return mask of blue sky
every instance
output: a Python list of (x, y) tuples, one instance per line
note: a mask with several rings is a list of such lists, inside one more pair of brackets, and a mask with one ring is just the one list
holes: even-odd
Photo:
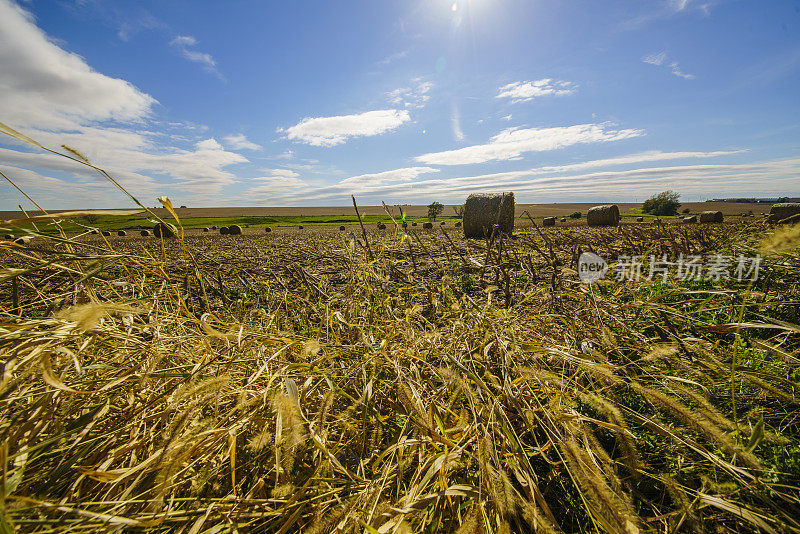
[[(659, 0), (655, 1), (456, 0), (319, 2), (201, 1), (0, 0), (0, 120), (52, 148), (67, 143), (107, 170), (149, 206), (161, 195), (191, 206), (343, 205), (354, 193), (361, 203), (457, 203), (473, 192), (514, 190), (519, 202), (640, 201), (663, 189), (676, 189), (686, 201), (715, 197), (800, 195), (800, 1)], [(0, 169), (46, 208), (125, 207), (129, 202), (92, 170), (4, 138), (0, 140)], [(12, 209), (25, 200), (8, 185), (0, 188), (0, 209)]]

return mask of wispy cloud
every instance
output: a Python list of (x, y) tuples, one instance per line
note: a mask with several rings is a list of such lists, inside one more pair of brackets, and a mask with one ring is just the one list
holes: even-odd
[(366, 188), (381, 186), (386, 184), (400, 182), (407, 182), (415, 179), (422, 174), (439, 172), (439, 169), (428, 167), (409, 167), (375, 173), (359, 175), (347, 178), (339, 182), (340, 186)]
[(193, 49), (197, 44), (198, 41), (193, 36), (185, 35), (177, 35), (170, 43), (183, 57), (189, 61), (200, 64), (206, 72), (213, 74), (219, 78), (224, 79), (218, 70), (214, 59), (210, 54), (201, 52)]
[(669, 67), (673, 75), (687, 79), (694, 79), (696, 75), (685, 73), (680, 69), (679, 64), (675, 61), (669, 61), (666, 51), (662, 51), (662, 52), (645, 56), (642, 59), (643, 62), (649, 64), (657, 66), (665, 66)]
[(700, 10), (704, 15), (709, 15), (712, 7), (720, 2), (717, 0), (668, 0), (668, 8), (672, 11), (677, 13), (678, 12), (693, 10)]
[(458, 107), (454, 104), (452, 108), (451, 117), (451, 125), (453, 133), (455, 140), (460, 142), (465, 139), (465, 135), (461, 127), (460, 113)]
[(397, 128), (406, 122), (410, 121), (410, 116), (407, 110), (386, 109), (366, 112), (358, 114), (327, 117), (308, 117), (291, 127), (277, 130), (281, 132), (285, 131), (287, 139), (315, 146), (322, 146), (329, 147), (341, 144), (352, 138), (371, 136), (379, 135)]
[(572, 94), (576, 91), (578, 86), (572, 82), (556, 80), (548, 78), (532, 81), (521, 81), (510, 83), (499, 88), (498, 93), (495, 98), (510, 98), (513, 103), (532, 101), (536, 98), (547, 96), (562, 96)]
[(223, 137), (222, 139), (226, 146), (235, 150), (261, 150), (261, 146), (248, 140), (244, 134), (236, 134)]
[(400, 59), (404, 58), (408, 56), (409, 50), (404, 50), (389, 55), (376, 63), (382, 66), (386, 66)]
[[(518, 199), (535, 198), (537, 202), (573, 200), (582, 201), (611, 198), (632, 200), (633, 196), (646, 196), (671, 186), (685, 194), (716, 196), (721, 190), (731, 194), (763, 194), (767, 191), (784, 193), (798, 191), (795, 178), (800, 169), (800, 158), (756, 163), (734, 164), (702, 164), (631, 167), (640, 164), (687, 159), (711, 159), (741, 154), (747, 150), (728, 150), (707, 152), (693, 151), (671, 152), (651, 151), (556, 166), (542, 166), (525, 170), (451, 177), (422, 177), (435, 169), (410, 175), (405, 174), (410, 169), (400, 169), (355, 177), (330, 186), (303, 189), (294, 196), (290, 195), (284, 198), (285, 202), (334, 201), (347, 198), (351, 194), (361, 195), (365, 201), (395, 200), (401, 202), (423, 201), (434, 197), (444, 202), (461, 202), (466, 195), (476, 191), (514, 190), (518, 195)], [(576, 198), (576, 191), (581, 191), (580, 196)]]
[(410, 86), (402, 87), (393, 90), (386, 93), (387, 100), (394, 106), (401, 106), (407, 109), (412, 108), (419, 109), (425, 106), (430, 99), (430, 92), (434, 85), (432, 82), (423, 80), (422, 78), (413, 78)]
[(642, 136), (646, 132), (638, 129), (615, 130), (604, 124), (584, 124), (564, 127), (517, 129), (507, 129), (494, 136), (486, 144), (469, 146), (460, 149), (424, 154), (415, 158), (418, 162), (431, 165), (459, 165), (518, 159), (525, 153), (553, 150), (577, 144), (608, 142)]

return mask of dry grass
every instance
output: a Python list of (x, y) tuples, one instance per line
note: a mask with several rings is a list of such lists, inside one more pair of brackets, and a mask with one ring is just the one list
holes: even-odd
[(493, 241), (467, 241), (441, 231), (317, 233), (226, 237), (194, 235), (169, 240), (133, 238), (112, 243), (91, 234), (35, 239), (27, 245), (0, 242), (0, 362), (0, 455), (3, 528), (30, 532), (120, 530), (199, 532), (489, 532), (800, 531), (800, 424), (797, 420), (799, 253), (779, 237), (780, 250), (765, 258), (758, 283), (601, 282), (590, 287), (577, 282), (575, 259), (585, 249), (612, 260), (621, 254), (692, 254), (735, 250), (750, 254), (764, 233), (763, 226), (720, 225), (687, 227), (560, 228)]

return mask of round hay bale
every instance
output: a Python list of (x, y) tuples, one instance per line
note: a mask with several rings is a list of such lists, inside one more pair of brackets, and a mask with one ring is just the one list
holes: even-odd
[(209, 228), (208, 227), (204, 227), (202, 230), (202, 232), (206, 233), (209, 232)]
[(174, 225), (167, 223), (162, 223), (160, 222), (154, 226), (153, 231), (153, 235), (157, 237), (164, 238), (170, 238), (175, 237), (177, 233), (177, 229)]
[(683, 218), (683, 222), (685, 223), (694, 224), (692, 223), (697, 223), (697, 216), (691, 215), (693, 216), (687, 216)]
[(433, 227), (433, 223), (431, 222), (424, 222), (423, 225), (423, 229), (432, 229)]
[(800, 214), (800, 203), (777, 203), (772, 205), (767, 221), (771, 223), (776, 223), (793, 216), (794, 215)]
[(271, 227), (265, 227), (265, 233), (271, 233), (272, 230)]
[(32, 240), (32, 236), (23, 236), (16, 238), (13, 242), (20, 245), (26, 245)]
[(555, 217), (547, 217), (543, 219), (542, 224), (543, 227), (555, 226), (556, 221)]
[(110, 237), (111, 236), (111, 232), (107, 231), (103, 231), (102, 234), (102, 235), (106, 237)]
[(639, 222), (643, 222), (644, 220), (644, 218), (640, 216), (641, 217), (637, 217), (636, 221)]
[(379, 223), (378, 225), (378, 229), (380, 230), (384, 230), (386, 229), (386, 225), (382, 223)]
[(117, 233), (118, 236), (123, 236), (123, 237), (127, 235), (126, 231), (122, 230), (119, 230)]
[(513, 191), (500, 194), (473, 194), (468, 197), (464, 205), (462, 220), (465, 238), (482, 238), (490, 234), (495, 224), (497, 224), (499, 232), (510, 235), (513, 231), (515, 202)]
[(724, 217), (721, 211), (704, 211), (700, 213), (699, 220), (702, 223), (716, 223), (723, 222)]
[(241, 226), (237, 225), (231, 225), (228, 227), (228, 231), (229, 235), (240, 235), (242, 234), (242, 230)]
[[(414, 227), (418, 225), (418, 223), (416, 222), (412, 222), (412, 226), (414, 226)], [(406, 222), (405, 224), (407, 224)]]
[(340, 225), (339, 227), (339, 231), (345, 231), (346, 229), (346, 227), (344, 225)]
[(99, 231), (95, 229), (93, 231), (92, 229), (90, 233), (93, 235), (99, 235)]
[(566, 222), (566, 218), (561, 218), (560, 221), (561, 222), (563, 223)]
[(229, 234), (229, 230), (228, 227), (224, 226), (219, 228), (220, 235), (227, 235)]
[(302, 230), (304, 228), (303, 225), (299, 225), (298, 228), (298, 229)]
[(462, 226), (462, 223), (459, 221), (455, 223), (455, 227), (458, 228)]
[(150, 234), (151, 233), (147, 230), (141, 230), (140, 233), (141, 236), (144, 237), (148, 237)]
[(211, 228), (212, 230), (216, 230), (219, 228), (216, 226), (212, 226)]
[(592, 207), (587, 214), (587, 222), (589, 226), (616, 226), (619, 224), (620, 216), (618, 205), (611, 204), (613, 205), (603, 205)]
[(5, 240), (14, 240), (15, 238), (15, 236), (11, 234), (5, 234), (4, 237)]

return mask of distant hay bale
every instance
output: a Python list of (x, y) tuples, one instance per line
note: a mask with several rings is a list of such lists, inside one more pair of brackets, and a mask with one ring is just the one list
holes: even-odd
[(5, 240), (14, 240), (15, 238), (15, 236), (11, 234), (5, 234), (4, 237)]
[(693, 216), (687, 216), (683, 218), (683, 222), (685, 223), (694, 224), (692, 223), (697, 223), (697, 216), (691, 215)]
[(32, 236), (23, 236), (16, 238), (14, 241), (14, 243), (22, 245), (26, 245), (32, 240)]
[(496, 223), (499, 232), (509, 235), (513, 232), (515, 203), (513, 191), (500, 194), (473, 194), (468, 197), (464, 205), (462, 220), (465, 238), (482, 238), (491, 234), (493, 228)]
[(446, 224), (445, 220), (444, 222), (443, 220), (440, 224), (441, 226), (445, 226)]
[(637, 217), (636, 221), (639, 222), (643, 222), (644, 220), (644, 218), (640, 216), (641, 217)]
[(386, 225), (382, 223), (379, 223), (378, 225), (378, 229), (381, 230), (382, 230), (386, 229)]
[(560, 221), (561, 222), (563, 223), (566, 222), (566, 218), (561, 218)]
[(229, 230), (228, 227), (224, 226), (219, 228), (220, 235), (227, 235), (229, 234)]
[(104, 231), (103, 230), (102, 235), (106, 237), (110, 237), (111, 236), (111, 232), (109, 231)]
[(721, 211), (704, 211), (700, 213), (699, 220), (702, 223), (714, 223), (723, 222), (724, 217)]
[(209, 228), (208, 227), (204, 227), (202, 230), (202, 232), (206, 233), (209, 232)]
[(431, 222), (424, 222), (423, 225), (423, 229), (432, 229), (433, 227), (433, 223)]
[[(418, 223), (416, 222), (412, 222), (412, 226), (417, 226)], [(406, 222), (405, 224), (407, 224)]]
[(170, 238), (175, 237), (177, 233), (177, 229), (174, 225), (167, 223), (160, 222), (154, 226), (153, 231), (153, 235), (157, 237), (164, 238)]
[(267, 227), (269, 226), (265, 227), (265, 233), (270, 233), (272, 231), (271, 227)]
[(346, 227), (344, 225), (340, 225), (339, 227), (339, 231), (345, 231), (346, 229)]
[(786, 219), (795, 215), (800, 214), (800, 203), (777, 203), (772, 205), (767, 221), (771, 223), (776, 223), (784, 219)]
[(542, 224), (543, 227), (554, 226), (556, 221), (555, 217), (547, 217), (543, 219)]
[(98, 235), (99, 233), (99, 231), (95, 229), (93, 231), (92, 229), (90, 233), (93, 235)]
[(298, 228), (298, 229), (302, 230), (304, 228), (303, 225), (299, 225)]
[(455, 223), (455, 227), (458, 228), (462, 226), (462, 223), (459, 221)]
[(126, 231), (122, 230), (119, 230), (117, 233), (118, 236), (125, 236), (127, 235)]
[(141, 236), (144, 237), (148, 237), (150, 234), (151, 233), (147, 230), (141, 230), (140, 233)]
[(228, 227), (228, 231), (229, 235), (240, 235), (242, 234), (242, 230), (241, 226), (237, 225), (231, 225)]
[(212, 226), (211, 228), (212, 230), (216, 230), (219, 228), (216, 226)]
[(619, 224), (620, 216), (618, 205), (610, 204), (612, 205), (601, 205), (590, 208), (587, 214), (587, 222), (589, 226), (616, 226)]

